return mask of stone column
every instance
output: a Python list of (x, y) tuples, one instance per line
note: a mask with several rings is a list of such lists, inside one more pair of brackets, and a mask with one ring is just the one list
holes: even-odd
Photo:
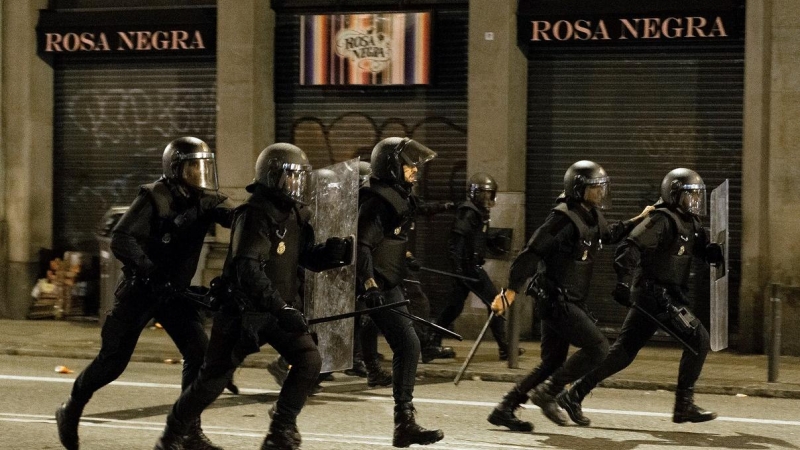
[[(221, 191), (230, 196), (234, 203), (239, 203), (247, 197), (245, 187), (253, 178), (256, 158), (262, 149), (275, 140), (274, 81), (274, 44), (275, 14), (264, 0), (218, 0), (217, 49), (217, 154)], [(212, 246), (208, 258), (205, 282), (219, 272), (222, 266), (230, 237), (229, 231), (218, 226), (216, 244)]]
[(37, 56), (36, 26), (40, 9), (47, 8), (47, 0), (13, 0), (0, 3), (0, 11), (2, 22), (0, 42), (2, 62), (2, 127), (0, 146), (3, 160), (4, 206), (0, 212), (4, 227), (0, 227), (3, 252), (3, 269), (6, 281), (0, 292), (4, 297), (0, 303), (0, 318), (25, 318), (30, 304), (30, 292), (35, 282), (38, 269), (38, 252), (40, 248), (51, 248), (53, 220), (52, 208), (53, 130), (53, 69)]
[[(513, 0), (469, 0), (468, 124), (467, 177), (479, 171), (489, 173), (498, 182), (499, 190), (496, 207), (492, 209), (492, 227), (513, 228), (512, 258), (525, 243), (525, 156), (527, 105), (527, 60), (517, 45), (516, 28), (516, 14), (517, 2)], [(467, 337), (475, 337), (486, 317), (486, 307), (476, 298), (471, 298), (455, 327)], [(484, 267), (498, 287), (506, 286), (510, 260), (489, 260)], [(530, 329), (530, 314), (523, 314), (522, 330)]]

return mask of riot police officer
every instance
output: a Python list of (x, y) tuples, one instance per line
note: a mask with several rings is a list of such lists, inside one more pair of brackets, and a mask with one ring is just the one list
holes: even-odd
[[(475, 279), (479, 281), (455, 280), (452, 294), (448, 303), (438, 316), (436, 323), (442, 327), (449, 328), (461, 313), (469, 293), (473, 292), (486, 306), (488, 311), (495, 296), (499, 292), (483, 268), (487, 247), (487, 240), (490, 222), (490, 210), (495, 204), (498, 185), (492, 177), (485, 173), (476, 173), (470, 178), (467, 188), (467, 200), (459, 204), (456, 209), (456, 215), (448, 243), (448, 256), (454, 273)], [(491, 320), (490, 327), (498, 346), (499, 360), (508, 360), (508, 348), (504, 321), (495, 315)], [(437, 334), (429, 345), (441, 348), (441, 335)]]
[[(178, 347), (184, 360), (181, 388), (186, 389), (197, 376), (208, 343), (201, 314), (195, 305), (174, 297), (177, 292), (188, 287), (196, 269), (206, 233), (214, 222), (230, 227), (232, 210), (222, 205), (226, 198), (217, 192), (218, 184), (214, 153), (205, 142), (193, 137), (182, 137), (167, 144), (162, 157), (163, 176), (159, 180), (141, 187), (138, 195), (112, 232), (111, 248), (115, 256), (124, 264), (123, 277), (116, 291), (116, 301), (101, 330), (102, 344), (98, 355), (75, 380), (70, 397), (55, 413), (60, 442), (68, 449), (79, 449), (78, 426), (83, 409), (95, 392), (120, 376), (129, 362), (141, 332), (153, 317), (161, 324)], [(187, 442), (197, 449), (216, 449), (202, 433), (198, 417), (188, 428)]]
[(311, 167), (303, 151), (292, 144), (278, 143), (269, 146), (260, 153), (255, 168), (255, 180), (246, 188), (252, 195), (234, 211), (231, 242), (221, 277), (212, 284), (212, 292), (221, 306), (215, 316), (208, 349), (203, 366), (196, 380), (177, 400), (167, 418), (166, 427), (155, 448), (176, 450), (192, 447), (182, 445), (188, 426), (222, 391), (235, 370), (248, 354), (257, 352), (260, 346), (269, 343), (292, 365), (279, 395), (269, 429), (261, 449), (297, 449), (302, 441), (295, 421), (317, 381), (321, 366), (321, 358), (302, 313), (289, 305), (298, 292), (298, 264), (315, 272), (349, 264), (352, 257), (352, 239), (329, 238), (325, 244), (315, 245), (313, 230), (308, 222), (309, 217), (300, 206), (304, 203)]
[[(709, 347), (709, 333), (688, 308), (688, 281), (693, 257), (704, 258), (708, 264), (720, 264), (724, 259), (721, 246), (711, 243), (699, 217), (705, 214), (705, 185), (699, 174), (690, 169), (678, 168), (669, 172), (662, 181), (660, 190), (661, 202), (645, 221), (636, 227), (618, 249), (615, 260), (615, 269), (618, 281), (612, 297), (627, 308), (635, 303), (679, 336), (695, 350), (697, 355), (685, 348), (680, 362), (673, 418), (674, 423), (710, 421), (716, 418), (716, 413), (699, 408), (693, 401), (694, 386), (701, 372)], [(601, 381), (627, 367), (657, 329), (657, 324), (636, 308), (630, 308), (622, 327), (621, 332), (603, 363), (578, 381), (561, 397), (564, 408), (580, 411), (582, 399)]]
[[(541, 319), (541, 363), (505, 395), (489, 416), (488, 422), (518, 431), (531, 431), (534, 424), (515, 418), (514, 411), (528, 399), (528, 392), (532, 390), (531, 400), (540, 407), (547, 418), (560, 425), (566, 425), (566, 419), (556, 403), (556, 396), (566, 384), (580, 378), (602, 362), (608, 351), (608, 341), (598, 328), (586, 304), (595, 258), (603, 244), (619, 242), (643, 219), (652, 207), (648, 207), (639, 215), (627, 221), (607, 222), (601, 211), (610, 207), (610, 180), (603, 168), (594, 162), (583, 160), (570, 165), (564, 176), (564, 192), (542, 226), (538, 228), (510, 267), (508, 296), (513, 297), (528, 277), (533, 277), (527, 292), (535, 297), (537, 313)], [(580, 348), (567, 359), (570, 345)], [(499, 301), (493, 303), (493, 309), (499, 310)]]
[[(407, 274), (406, 255), (409, 229), (414, 217), (413, 204), (409, 198), (420, 166), (437, 156), (432, 150), (409, 138), (392, 137), (380, 141), (374, 148), (371, 155), (372, 175), (369, 186), (360, 189), (357, 248), (357, 285), (360, 300), (368, 307), (374, 307), (386, 303), (394, 303), (404, 300), (400, 284)], [(442, 430), (427, 430), (416, 424), (412, 400), (417, 366), (420, 353), (420, 342), (409, 319), (391, 311), (385, 310), (370, 314), (371, 318), (383, 333), (393, 351), (393, 395), (395, 403), (393, 445), (397, 447), (407, 447), (412, 444), (426, 445), (439, 441), (444, 437)], [(363, 350), (365, 360), (375, 359), (372, 349), (365, 346)]]

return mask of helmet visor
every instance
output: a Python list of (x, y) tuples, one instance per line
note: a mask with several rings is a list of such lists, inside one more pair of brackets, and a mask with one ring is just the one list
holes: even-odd
[(481, 207), (485, 209), (489, 209), (495, 206), (496, 202), (496, 191), (492, 190), (476, 190), (472, 192), (471, 199), (475, 205)]
[(704, 185), (683, 185), (679, 200), (678, 206), (685, 211), (696, 216), (704, 216), (707, 214), (706, 203), (706, 190)]
[(183, 182), (192, 187), (200, 189), (212, 190), (216, 191), (219, 187), (218, 178), (214, 155), (213, 153), (195, 153), (184, 156), (181, 166), (180, 178)]
[(299, 203), (307, 204), (308, 198), (308, 187), (310, 183), (311, 175), (311, 167), (293, 164), (285, 164), (283, 168), (283, 175), (279, 185), (282, 192), (293, 200)]
[(405, 138), (398, 146), (398, 150), (402, 165), (403, 164), (418, 167), (435, 158), (437, 155), (434, 151), (418, 142), (411, 139)]
[(596, 208), (602, 210), (606, 210), (611, 208), (611, 200), (610, 181), (608, 177), (589, 179), (584, 192), (584, 200)]

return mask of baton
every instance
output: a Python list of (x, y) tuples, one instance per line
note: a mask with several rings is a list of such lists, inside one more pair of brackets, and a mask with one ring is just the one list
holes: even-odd
[(680, 343), (683, 347), (691, 352), (696, 356), (700, 353), (692, 347), (672, 330), (643, 308), (634, 302), (631, 306), (644, 315), (650, 320), (655, 323), (658, 327), (664, 331)]
[(427, 320), (421, 318), (412, 314), (402, 311), (395, 309), (390, 310), (394, 313), (407, 318), (418, 323), (425, 325), (432, 328), (439, 333), (452, 337), (462, 342), (463, 337), (456, 333)]
[(396, 308), (408, 305), (411, 302), (408, 300), (403, 300), (403, 301), (394, 303), (386, 304), (376, 307), (329, 316), (311, 319), (307, 321), (309, 325), (345, 319), (375, 312), (390, 309)]
[(454, 383), (457, 387), (470, 362), (477, 350), (483, 338), (487, 331), (491, 321), (495, 315), (494, 312), (492, 312), (483, 327), (475, 341), (470, 351), (461, 367), (458, 372), (454, 380)]
[[(493, 318), (498, 317), (505, 320), (505, 316), (499, 315), (492, 311), (477, 338), (465, 360), (458, 372), (454, 380), (454, 384), (457, 386), (461, 379), (478, 348)], [(502, 288), (500, 294), (505, 306), (506, 310), (511, 306), (506, 297), (506, 289)]]
[(479, 279), (465, 276), (448, 272), (430, 268), (426, 267), (420, 267), (420, 270), (438, 274), (443, 275), (476, 283), (480, 281)]

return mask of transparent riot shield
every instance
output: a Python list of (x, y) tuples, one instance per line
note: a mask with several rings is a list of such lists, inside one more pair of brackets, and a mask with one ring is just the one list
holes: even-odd
[(712, 191), (710, 203), (710, 240), (721, 245), (726, 262), (710, 269), (710, 345), (713, 352), (728, 348), (728, 268), (727, 259), (729, 255), (729, 216), (728, 212), (729, 198), (729, 182), (727, 178), (721, 185)]
[[(315, 186), (309, 202), (309, 207), (313, 214), (311, 222), (314, 228), (316, 243), (324, 243), (328, 237), (343, 237), (356, 235), (358, 209), (359, 160), (356, 158), (314, 171)], [(309, 319), (325, 317), (355, 310), (355, 265), (351, 265), (318, 273), (306, 271), (305, 276), (304, 301), (304, 312)], [(354, 318), (312, 325), (311, 329), (317, 336), (319, 349), (322, 356), (322, 372), (340, 371), (352, 367), (354, 324)]]

